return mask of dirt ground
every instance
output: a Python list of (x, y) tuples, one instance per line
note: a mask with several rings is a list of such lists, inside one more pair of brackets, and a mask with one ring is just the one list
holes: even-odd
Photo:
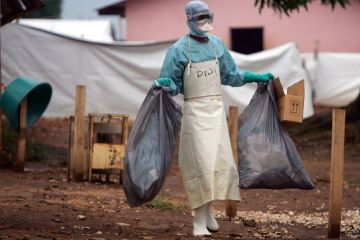
[[(27, 161), (24, 173), (16, 173), (9, 169), (0, 169), (0, 239), (90, 239), (94, 240), (117, 239), (198, 239), (191, 236), (192, 228), (192, 218), (181, 182), (178, 166), (175, 162), (162, 190), (156, 199), (140, 208), (129, 208), (121, 185), (116, 182), (109, 183), (95, 182), (67, 182), (67, 171), (68, 121), (64, 119), (55, 119), (49, 120), (41, 119), (31, 130), (27, 136), (33, 146), (40, 146)], [(241, 190), (242, 201), (237, 203), (237, 216), (232, 219), (225, 217), (225, 202), (215, 202), (214, 209), (220, 228), (219, 232), (212, 234), (212, 239), (327, 239), (327, 225), (329, 200), (330, 136), (329, 132), (320, 142), (308, 136), (294, 139), (297, 144), (300, 155), (316, 186), (316, 190), (306, 191), (293, 189), (285, 190)], [(350, 143), (346, 145), (345, 154), (342, 211), (341, 239), (360, 239), (360, 143)]]

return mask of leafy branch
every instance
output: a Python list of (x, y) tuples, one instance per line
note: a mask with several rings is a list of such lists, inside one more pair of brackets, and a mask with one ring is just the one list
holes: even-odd
[[(272, 8), (275, 12), (280, 14), (280, 15), (284, 13), (288, 16), (294, 11), (300, 12), (298, 11), (302, 8), (304, 8), (307, 12), (308, 8), (308, 5), (312, 3), (314, 1), (312, 0), (255, 0), (255, 6), (259, 8), (259, 12), (261, 13), (261, 12), (264, 8), (265, 7)], [(331, 6), (332, 10), (333, 9), (338, 5), (345, 9), (347, 5), (351, 5), (351, 0), (321, 0), (321, 4), (327, 6)]]

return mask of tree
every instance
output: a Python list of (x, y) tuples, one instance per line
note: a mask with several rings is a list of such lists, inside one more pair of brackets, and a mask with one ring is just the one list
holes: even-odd
[(61, 10), (62, 0), (44, 0), (44, 5), (42, 8), (32, 12), (24, 16), (24, 18), (48, 18), (53, 19), (60, 18), (61, 12)]
[[(275, 12), (281, 14), (285, 13), (288, 17), (294, 10), (299, 11), (301, 7), (308, 11), (308, 6), (314, 0), (255, 0), (255, 4), (259, 9), (260, 14), (261, 12), (265, 6), (269, 8), (272, 8)], [(333, 10), (337, 5), (339, 5), (343, 8), (347, 7), (346, 6), (351, 4), (351, 0), (321, 0), (321, 4), (326, 6), (330, 5)], [(360, 3), (360, 0), (352, 0), (355, 1), (359, 1)]]
[[(318, 135), (322, 132), (330, 130), (331, 132), (331, 127), (332, 117), (331, 112), (324, 112), (326, 113), (321, 113), (304, 120), (303, 124), (299, 127), (290, 129), (290, 134), (294, 137), (304, 138), (304, 134), (308, 134), (312, 135), (306, 137), (307, 141), (312, 137), (319, 140)], [(265, 7), (270, 8), (280, 15), (285, 13), (288, 17), (294, 10), (298, 11), (303, 7), (307, 12), (308, 6), (315, 0), (255, 0), (255, 6), (258, 7), (260, 13)], [(346, 142), (360, 143), (360, 95), (351, 104), (346, 107)], [(353, 2), (360, 2), (360, 0), (321, 0), (321, 4), (325, 6), (331, 6), (332, 9), (339, 5), (344, 9)], [(323, 134), (321, 135), (327, 137), (329, 135)], [(315, 131), (318, 134), (314, 134)]]

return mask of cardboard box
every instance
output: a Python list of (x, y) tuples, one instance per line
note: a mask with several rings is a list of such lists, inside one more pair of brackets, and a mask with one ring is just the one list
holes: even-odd
[(283, 122), (291, 122), (302, 123), (303, 119), (304, 97), (304, 80), (299, 81), (287, 88), (287, 95), (284, 94), (284, 91), (279, 78), (274, 79), (274, 87), (277, 103), (278, 110), (280, 119)]

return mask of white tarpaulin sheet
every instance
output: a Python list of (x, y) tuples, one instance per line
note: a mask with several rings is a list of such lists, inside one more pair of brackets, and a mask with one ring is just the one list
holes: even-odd
[(314, 91), (313, 92), (313, 98), (314, 104), (318, 105), (334, 107), (342, 107), (346, 106), (356, 99), (360, 91), (360, 53), (318, 53), (316, 59), (313, 53), (307, 53), (302, 55), (303, 60), (304, 59), (309, 76), (311, 80)]
[[(119, 113), (125, 113), (136, 116), (141, 104), (154, 80), (157, 79), (167, 50), (171, 43), (114, 43), (110, 44), (89, 42), (73, 39), (15, 24), (9, 24), (1, 28), (2, 46), (2, 74), (3, 80), (6, 85), (19, 76), (23, 76), (36, 80), (49, 82), (53, 88), (53, 99), (44, 115), (51, 116), (67, 116), (74, 113), (75, 86), (79, 84), (86, 85), (86, 112)], [(274, 49), (251, 55), (244, 55), (232, 52), (232, 55), (241, 69), (258, 72), (272, 72), (281, 78), (284, 88), (299, 80), (305, 78), (305, 102), (304, 117), (313, 115), (311, 92), (311, 86), (302, 67), (299, 53), (295, 44), (290, 43)], [(238, 105), (241, 111), (248, 104), (256, 88), (256, 84), (248, 84), (239, 88), (224, 87), (224, 98), (227, 105)], [(175, 98), (181, 103), (182, 95)]]
[(28, 26), (68, 36), (82, 39), (92, 41), (113, 42), (111, 22), (107, 20), (83, 20), (45, 19), (20, 19), (19, 23)]

